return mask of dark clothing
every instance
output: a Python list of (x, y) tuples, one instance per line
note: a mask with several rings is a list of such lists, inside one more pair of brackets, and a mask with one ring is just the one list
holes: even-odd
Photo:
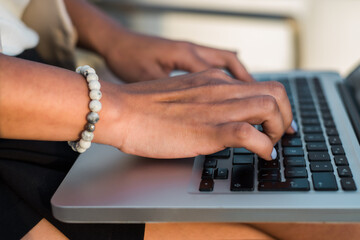
[[(69, 224), (60, 222), (53, 217), (51, 211), (50, 199), (72, 166), (78, 155), (76, 152), (72, 151), (66, 142), (34, 141), (16, 140), (0, 139), (0, 235), (3, 240), (20, 239), (44, 217), (69, 238), (74, 240), (81, 239), (93, 240), (110, 239), (143, 239), (144, 235), (144, 224)], [(33, 51), (25, 51), (20, 57), (42, 62), (40, 57)]]

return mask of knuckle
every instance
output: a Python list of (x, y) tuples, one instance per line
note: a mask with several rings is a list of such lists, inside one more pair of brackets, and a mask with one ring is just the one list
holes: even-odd
[(270, 113), (278, 112), (279, 110), (276, 99), (273, 96), (267, 95), (263, 96), (262, 95), (259, 99), (259, 105), (263, 111)]
[(209, 77), (213, 78), (217, 78), (222, 79), (226, 78), (227, 75), (220, 69), (214, 68), (207, 70), (206, 73)]
[(284, 85), (278, 82), (274, 81), (270, 81), (269, 83), (268, 81), (268, 85), (273, 96), (277, 98), (282, 100), (283, 99), (287, 96), (286, 91)]
[(252, 130), (253, 130), (251, 125), (245, 122), (243, 122), (235, 125), (233, 131), (236, 135), (239, 140), (245, 140), (251, 137)]

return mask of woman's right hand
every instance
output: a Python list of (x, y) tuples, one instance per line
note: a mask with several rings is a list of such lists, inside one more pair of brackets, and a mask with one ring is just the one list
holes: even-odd
[[(113, 106), (103, 106), (103, 108), (117, 109), (111, 113), (111, 121), (104, 121), (95, 135), (96, 141), (116, 146), (126, 153), (155, 158), (179, 158), (210, 154), (221, 150), (227, 147), (243, 147), (257, 154), (262, 158), (270, 160), (273, 147), (285, 132), (294, 134), (294, 130), (290, 126), (293, 118), (289, 101), (283, 85), (277, 82), (256, 82), (246, 83), (233, 79), (218, 69), (212, 69), (203, 72), (178, 76), (171, 79), (166, 78), (153, 81), (122, 85), (116, 88), (108, 89), (112, 97), (110, 101)], [(262, 124), (264, 132), (260, 132), (253, 125)]]

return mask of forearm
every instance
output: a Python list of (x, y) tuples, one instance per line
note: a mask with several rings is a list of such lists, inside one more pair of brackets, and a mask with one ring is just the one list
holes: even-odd
[(78, 35), (78, 44), (83, 47), (87, 48), (96, 52), (103, 56), (106, 56), (113, 46), (114, 42), (118, 41), (122, 41), (127, 38), (120, 38), (118, 37), (130, 33), (116, 21), (102, 12), (91, 4), (84, 0), (64, 0), (67, 10), (74, 25), (77, 31)]
[[(0, 138), (20, 139), (49, 140), (58, 141), (77, 140), (86, 123), (86, 116), (89, 111), (88, 105), (90, 100), (88, 94), (88, 90), (87, 83), (83, 76), (74, 72), (55, 67), (23, 60), (7, 56), (0, 54)], [(110, 83), (105, 82), (101, 82), (102, 86), (103, 97), (101, 100), (103, 107), (99, 114), (101, 119), (96, 125), (95, 137), (94, 141), (103, 143), (106, 138), (107, 130), (106, 126), (113, 120), (114, 112), (113, 101), (117, 99), (115, 93), (117, 88)]]

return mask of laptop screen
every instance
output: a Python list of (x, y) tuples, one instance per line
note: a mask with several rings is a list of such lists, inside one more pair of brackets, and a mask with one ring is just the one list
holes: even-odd
[(360, 113), (360, 65), (346, 78), (345, 83), (348, 87), (352, 96), (353, 100), (357, 106), (356, 106), (359, 113)]

